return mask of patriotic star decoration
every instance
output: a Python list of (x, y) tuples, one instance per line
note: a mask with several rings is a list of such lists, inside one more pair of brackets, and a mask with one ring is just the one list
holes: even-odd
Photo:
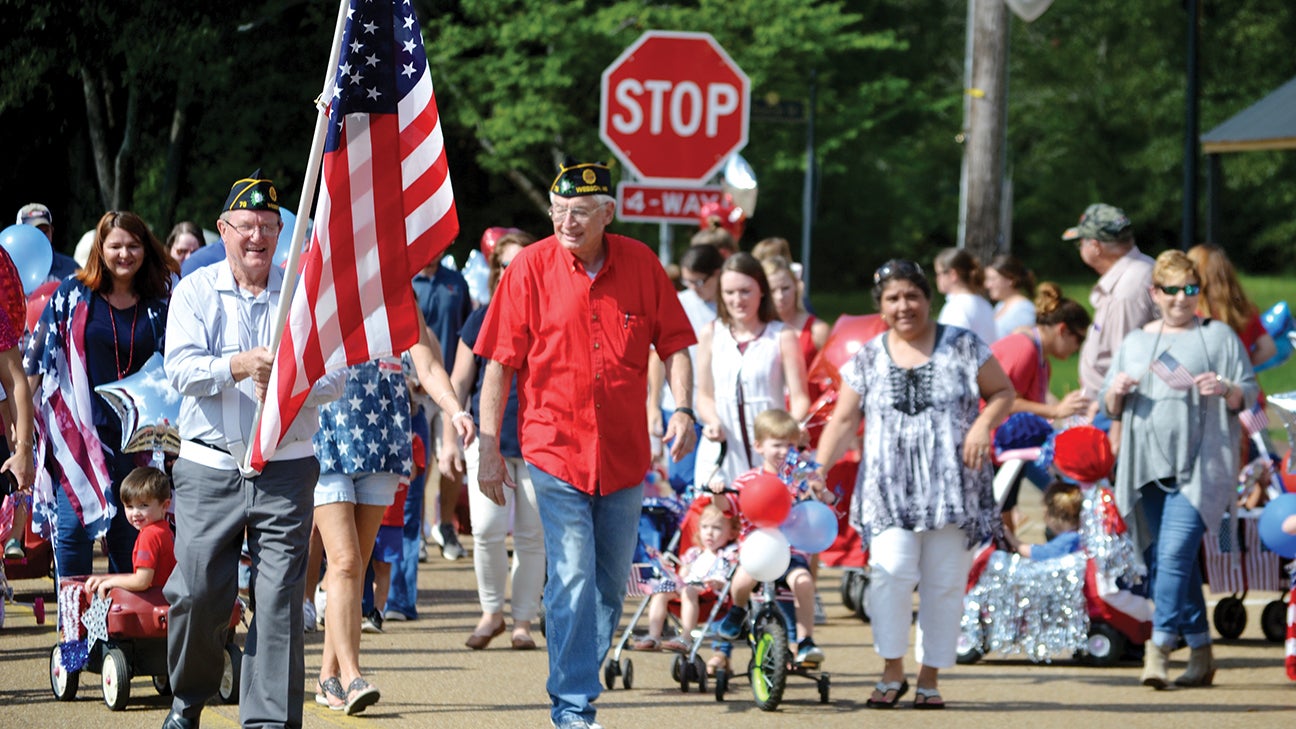
[(398, 4), (372, 3), (365, 0), (353, 0), (347, 11), (348, 20), (344, 33), (339, 62), (331, 89), (330, 127), (325, 149), (330, 152), (338, 148), (345, 124), (345, 117), (350, 114), (396, 113), (397, 104), (426, 73), (427, 60), (417, 18), (409, 2)]
[(82, 624), (86, 627), (88, 645), (93, 646), (96, 641), (106, 643), (109, 639), (107, 624), (107, 616), (112, 603), (111, 597), (102, 598), (95, 594), (89, 607), (81, 619)]

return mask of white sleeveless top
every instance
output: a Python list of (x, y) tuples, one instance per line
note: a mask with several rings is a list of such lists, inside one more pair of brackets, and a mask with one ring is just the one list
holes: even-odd
[(761, 465), (761, 457), (755, 450), (754, 422), (757, 415), (765, 410), (785, 407), (785, 384), (779, 337), (784, 328), (783, 322), (769, 321), (760, 336), (748, 343), (742, 353), (728, 326), (717, 320), (714, 327), (711, 362), (717, 412), (729, 448), (718, 475), (729, 484), (739, 475)]

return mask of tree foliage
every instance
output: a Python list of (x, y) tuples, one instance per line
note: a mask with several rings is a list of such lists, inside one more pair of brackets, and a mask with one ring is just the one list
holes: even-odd
[[(545, 191), (563, 154), (609, 159), (597, 135), (602, 70), (646, 29), (709, 31), (751, 78), (754, 98), (806, 102), (815, 93), (814, 287), (841, 290), (866, 285), (874, 266), (897, 254), (926, 262), (956, 236), (963, 119), (966, 0), (659, 0), (655, 2), (560, 0), (412, 0), (422, 20), (461, 219), (460, 255), (488, 225), (514, 225), (544, 232)], [(109, 206), (133, 206), (163, 234), (176, 219), (212, 220), (232, 180), (261, 166), (296, 208), (338, 5), (320, 0), (154, 0), (51, 3), (38, 0), (0, 0), (0, 61), (8, 71), (0, 92), (0, 131), (10, 142), (8, 163), (0, 174), (0, 215), (33, 199), (52, 205), (65, 248)], [(1067, 273), (1081, 265), (1071, 255), (1056, 256), (1057, 237), (1090, 201), (1105, 200), (1128, 210), (1144, 247), (1153, 250), (1180, 243), (1186, 16), (1181, 3), (1059, 2), (1032, 24), (1010, 20), (1007, 151), (1014, 192), (1012, 250), (1044, 274)], [(1201, 130), (1208, 130), (1286, 81), (1296, 70), (1285, 43), (1296, 32), (1296, 9), (1284, 0), (1233, 3), (1205, 0), (1201, 28)], [(1251, 270), (1289, 267), (1296, 154), (1275, 152), (1229, 155), (1223, 162), (1221, 242)], [(779, 234), (799, 248), (806, 126), (755, 119), (744, 155), (760, 178), (760, 201), (744, 243)], [(648, 241), (656, 238), (652, 226), (618, 226)]]

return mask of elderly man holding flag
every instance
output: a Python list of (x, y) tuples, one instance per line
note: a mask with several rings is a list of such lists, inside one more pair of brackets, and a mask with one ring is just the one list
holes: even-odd
[[(317, 405), (341, 394), (344, 367), (404, 351), (417, 345), (422, 331), (409, 278), (452, 243), (458, 227), (435, 100), (417, 19), (407, 2), (342, 2), (310, 159), (304, 181), (298, 227), (311, 215), (311, 192), (322, 169), (318, 210), (311, 247), (303, 256), (301, 283), (287, 308), (281, 298), (297, 268), (296, 244), (288, 257), (288, 279), (271, 262), (280, 225), (276, 190), (258, 175), (235, 184), (219, 227), (227, 246), (228, 263), (210, 265), (183, 280), (173, 296), (166, 363), (169, 379), (185, 395), (179, 425), (183, 446), (175, 471), (178, 538), (177, 568), (165, 592), (173, 604), (168, 650), (174, 701), (163, 729), (195, 728), (203, 705), (220, 681), (220, 615), (233, 600), (240, 537), (245, 526), (258, 573), (253, 586), (257, 603), (242, 670), (240, 716), (244, 727), (301, 727), (305, 684), (301, 610), (314, 485), (319, 471), (310, 438), (318, 427)], [(277, 322), (269, 313), (278, 304)]]

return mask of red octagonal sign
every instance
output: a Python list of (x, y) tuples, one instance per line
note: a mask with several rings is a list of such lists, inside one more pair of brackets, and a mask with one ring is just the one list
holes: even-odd
[(600, 137), (639, 179), (680, 183), (705, 181), (719, 171), (727, 157), (746, 146), (750, 105), (750, 80), (709, 33), (647, 31), (603, 71), (601, 89)]

